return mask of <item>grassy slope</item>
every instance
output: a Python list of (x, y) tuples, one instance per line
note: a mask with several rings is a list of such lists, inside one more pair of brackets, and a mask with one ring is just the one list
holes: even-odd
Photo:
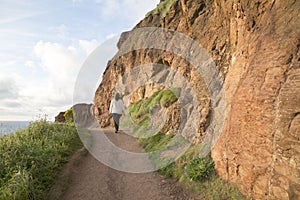
[(57, 174), (59, 169), (67, 160), (68, 156), (72, 154), (77, 149), (81, 148), (82, 144), (79, 138), (74, 124), (67, 124), (49, 123), (43, 120), (31, 124), (27, 129), (20, 130), (13, 134), (0, 138), (0, 199), (44, 199), (46, 194)]
[(160, 2), (155, 9), (147, 13), (146, 16), (157, 14), (159, 13), (161, 18), (164, 18), (167, 14), (169, 11), (171, 7), (177, 0), (166, 0), (161, 2)]
[[(190, 146), (188, 150), (177, 160), (168, 166), (160, 169), (160, 172), (165, 175), (173, 178), (182, 183), (186, 186), (196, 191), (201, 199), (237, 199), (241, 200), (246, 198), (238, 191), (237, 188), (219, 178), (213, 167), (213, 162), (210, 157), (201, 159), (198, 156), (199, 149), (201, 144)], [(135, 122), (141, 126), (147, 126), (149, 122), (149, 112), (154, 105), (158, 104), (165, 105), (169, 105), (177, 100), (176, 95), (172, 92), (177, 90), (163, 90), (155, 93), (147, 99), (136, 102), (129, 106), (129, 113)], [(140, 143), (150, 155), (150, 157), (154, 163), (164, 161), (151, 153), (167, 145), (174, 136), (175, 135), (168, 135), (158, 132), (157, 134), (151, 137), (138, 139)], [(139, 136), (146, 136), (143, 132), (143, 127), (136, 130), (135, 134)]]

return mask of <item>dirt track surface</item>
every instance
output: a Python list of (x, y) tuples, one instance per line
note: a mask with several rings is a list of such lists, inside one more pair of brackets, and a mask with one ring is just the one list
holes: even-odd
[[(82, 158), (77, 166), (73, 166), (71, 170), (71, 176), (69, 186), (62, 199), (67, 200), (140, 200), (138, 199), (147, 200), (184, 200), (195, 199), (194, 197), (173, 181), (165, 178), (156, 172), (143, 173), (143, 174), (128, 173), (115, 170), (103, 164), (92, 156), (93, 155), (89, 154)], [(106, 129), (105, 134), (112, 142), (121, 148), (134, 152), (143, 152), (143, 149), (138, 144), (136, 139), (123, 133), (115, 134), (112, 129)], [(95, 131), (91, 134), (97, 134)]]

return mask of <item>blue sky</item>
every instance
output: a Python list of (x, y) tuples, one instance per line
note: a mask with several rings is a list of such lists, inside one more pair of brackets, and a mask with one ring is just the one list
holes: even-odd
[[(125, 31), (132, 29), (145, 15), (149, 11), (155, 8), (160, 0), (65, 0), (61, 1), (55, 0), (26, 0), (22, 1), (16, 0), (0, 0), (0, 88), (0, 120), (34, 120), (46, 114), (50, 120), (54, 120), (54, 116), (60, 111), (66, 110), (71, 106), (75, 80), (80, 68), (85, 60), (92, 51), (102, 43), (108, 39)], [(91, 102), (93, 98), (91, 95)]]

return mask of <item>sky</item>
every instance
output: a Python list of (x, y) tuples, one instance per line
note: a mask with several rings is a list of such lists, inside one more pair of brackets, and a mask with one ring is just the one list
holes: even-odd
[[(90, 54), (102, 43), (124, 31), (132, 29), (145, 15), (149, 11), (155, 8), (160, 0), (65, 0), (61, 1), (55, 0), (0, 0), (0, 105), (0, 121), (33, 121), (46, 116), (48, 120), (53, 121), (55, 116), (61, 111), (65, 111), (73, 105), (73, 94), (75, 81), (81, 67)], [(90, 99), (88, 103), (92, 103), (93, 99), (92, 94)], [(105, 69), (105, 64), (98, 68)], [(100, 82), (102, 74), (99, 78)]]

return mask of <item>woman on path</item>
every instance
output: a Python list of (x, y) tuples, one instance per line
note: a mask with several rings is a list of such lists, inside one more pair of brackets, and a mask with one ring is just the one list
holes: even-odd
[(115, 133), (117, 133), (119, 129), (119, 122), (122, 115), (123, 113), (125, 116), (125, 107), (122, 99), (119, 93), (116, 93), (115, 96), (115, 98), (111, 101), (109, 110), (113, 117), (114, 123)]

